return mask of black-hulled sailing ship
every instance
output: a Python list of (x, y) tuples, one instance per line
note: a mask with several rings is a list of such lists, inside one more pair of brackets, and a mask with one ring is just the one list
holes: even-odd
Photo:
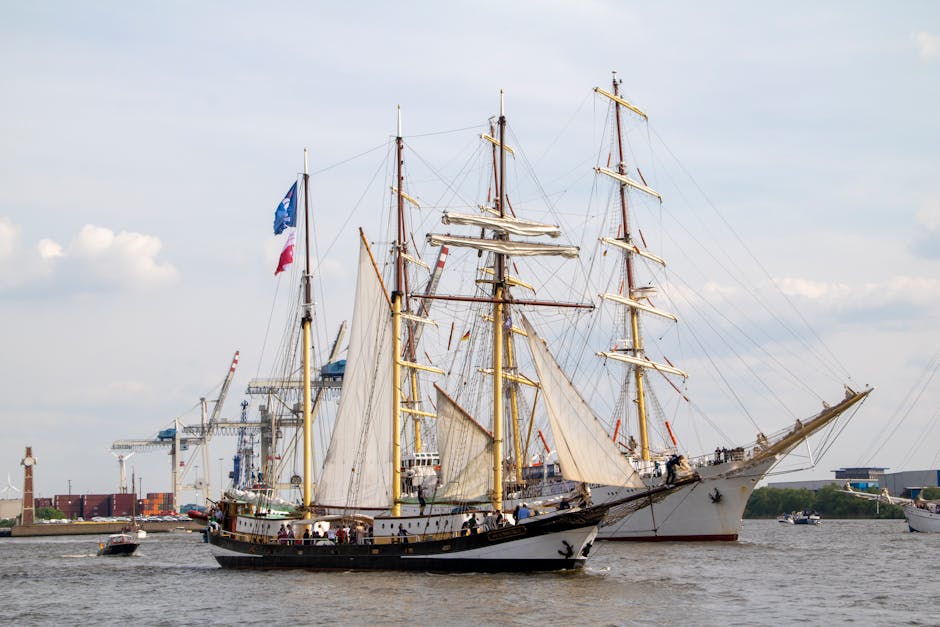
[[(430, 235), (431, 244), (472, 248), (493, 254), (492, 292), (485, 300), (492, 323), (492, 355), (488, 374), (492, 379), (492, 433), (483, 430), (482, 455), (471, 456), (456, 474), (466, 485), (489, 485), (487, 505), (478, 501), (428, 513), (402, 509), (401, 440), (403, 406), (402, 385), (408, 371), (442, 372), (409, 359), (415, 352), (402, 346), (403, 321), (416, 322), (413, 315), (403, 312), (405, 240), (401, 119), (395, 143), (397, 147), (397, 213), (396, 270), (391, 292), (386, 289), (367, 239), (361, 230), (357, 285), (342, 392), (332, 436), (315, 493), (312, 484), (311, 389), (311, 301), (309, 247), (305, 247), (306, 264), (302, 326), (304, 465), (303, 504), (293, 511), (271, 513), (250, 502), (228, 499), (220, 504), (222, 518), (207, 534), (218, 563), (224, 568), (259, 569), (478, 571), (534, 571), (578, 568), (586, 561), (600, 524), (613, 508), (625, 512), (642, 500), (664, 498), (674, 487), (643, 489), (624, 498), (601, 505), (592, 504), (587, 489), (582, 500), (545, 509), (532, 516), (514, 518), (504, 510), (502, 434), (504, 328), (508, 327), (507, 259), (521, 255), (577, 256), (577, 247), (509, 239), (511, 235), (557, 235), (558, 227), (509, 218), (502, 209), (492, 216), (447, 216), (447, 224), (467, 224), (482, 230), (483, 236)], [(540, 374), (551, 384), (542, 383), (556, 441), (570, 443), (571, 467), (585, 469), (582, 480), (637, 487), (643, 486), (636, 472), (617, 450), (527, 320), (528, 340), (540, 357)], [(438, 387), (437, 402), (438, 417), (450, 422), (475, 421)], [(305, 226), (309, 224), (308, 174), (304, 163)], [(500, 98), (499, 145), (504, 145), (505, 119)], [(500, 208), (505, 207), (505, 186), (500, 184)], [(480, 468), (480, 459), (489, 459), (489, 468)], [(479, 303), (479, 297), (464, 298)]]

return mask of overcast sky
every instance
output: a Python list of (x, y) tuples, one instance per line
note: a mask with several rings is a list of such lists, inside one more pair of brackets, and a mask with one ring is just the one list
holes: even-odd
[[(20, 460), (28, 444), (37, 458), (36, 494), (93, 493), (117, 491), (117, 464), (108, 452), (113, 439), (151, 437), (178, 416), (198, 420), (197, 401), (219, 385), (236, 349), (243, 357), (223, 414), (235, 419), (249, 378), (265, 371), (273, 340), (265, 337), (275, 291), (294, 289), (272, 276), (280, 244), (270, 233), (274, 207), (302, 168), (302, 149), (310, 148), (314, 210), (323, 217), (318, 235), (327, 325), (345, 317), (356, 254), (356, 226), (378, 229), (380, 206), (361, 204), (395, 127), (395, 105), (403, 106), (406, 137), (482, 126), (496, 111), (498, 89), (505, 89), (512, 126), (550, 196), (575, 168), (591, 166), (597, 137), (571, 138), (596, 115), (590, 91), (618, 70), (626, 94), (650, 113), (652, 129), (701, 189), (691, 191), (714, 205), (803, 312), (857, 383), (878, 388), (815, 470), (786, 478), (830, 478), (829, 469), (868, 462), (897, 469), (938, 467), (937, 394), (923, 398), (872, 460), (873, 440), (898, 416), (940, 343), (940, 6), (933, 2), (793, 2), (778, 5), (744, 2), (416, 2), (412, 3), (240, 2), (0, 2), (0, 471), (21, 486)], [(147, 492), (169, 490), (169, 465), (164, 452), (147, 452), (130, 459)], [(213, 474), (235, 451), (232, 438), (219, 438), (212, 446)], [(471, 131), (445, 134), (431, 153), (476, 140)]]

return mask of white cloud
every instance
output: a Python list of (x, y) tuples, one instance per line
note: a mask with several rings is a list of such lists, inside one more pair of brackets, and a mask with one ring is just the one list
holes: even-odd
[(915, 237), (911, 248), (915, 254), (927, 258), (940, 258), (940, 197), (933, 197), (922, 203), (920, 208), (915, 215), (916, 225)]
[(45, 261), (64, 256), (65, 253), (61, 245), (50, 239), (43, 239), (38, 242), (37, 248), (40, 258)]
[(940, 57), (940, 37), (936, 36), (924, 31), (921, 31), (911, 35), (920, 56), (924, 61), (929, 61)]
[(70, 291), (92, 288), (138, 288), (165, 284), (177, 279), (177, 270), (168, 262), (158, 262), (156, 258), (162, 247), (162, 241), (154, 236), (133, 232), (122, 231), (117, 233), (108, 228), (91, 225), (84, 226), (66, 248), (51, 238), (42, 238), (32, 249), (19, 251), (19, 228), (6, 219), (0, 220), (0, 287), (21, 289), (42, 283), (60, 281)]
[(176, 269), (168, 263), (159, 263), (154, 259), (163, 246), (161, 240), (154, 236), (133, 232), (122, 231), (116, 234), (108, 228), (86, 225), (73, 240), (66, 254), (81, 270), (84, 276), (114, 285), (141, 286), (166, 283), (176, 278)]
[(855, 310), (874, 309), (890, 305), (923, 305), (940, 302), (940, 280), (934, 278), (899, 275), (882, 282), (866, 283), (852, 286), (842, 283), (829, 283), (796, 278), (783, 278), (775, 280), (786, 296), (803, 298), (817, 303), (828, 309), (837, 310)]
[(915, 216), (918, 224), (931, 231), (940, 230), (940, 198), (924, 203)]
[(812, 300), (827, 300), (844, 299), (852, 293), (852, 289), (847, 285), (840, 283), (828, 283), (806, 279), (785, 277), (776, 281), (783, 293), (791, 297), (801, 297)]
[(16, 246), (16, 242), (18, 235), (18, 228), (11, 223), (7, 218), (0, 218), (0, 262), (13, 256)]

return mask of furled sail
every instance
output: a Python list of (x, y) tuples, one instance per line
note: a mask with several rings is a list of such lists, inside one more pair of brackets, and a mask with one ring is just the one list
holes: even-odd
[(391, 504), (392, 447), (391, 442), (392, 423), (390, 353), (392, 327), (388, 299), (367, 245), (363, 240), (360, 251), (357, 287), (343, 387), (332, 438), (325, 459), (316, 501), (322, 506), (348, 509), (363, 508), (385, 508)]
[(560, 226), (507, 217), (497, 217), (478, 214), (465, 214), (449, 212), (443, 214), (442, 223), (450, 225), (464, 225), (480, 227), (507, 234), (522, 236), (536, 236), (547, 235), (553, 237), (559, 237), (561, 233)]
[(688, 378), (689, 374), (679, 369), (665, 364), (654, 362), (644, 357), (636, 357), (619, 352), (603, 351), (596, 354), (605, 358), (659, 371), (665, 373), (678, 375), (684, 378)]
[(659, 316), (675, 321), (677, 321), (676, 316), (671, 313), (643, 303), (617, 294), (606, 293), (602, 293), (598, 295), (605, 300), (609, 300), (631, 307)]
[(579, 248), (575, 246), (565, 246), (528, 242), (487, 239), (446, 235), (428, 234), (427, 239), (432, 246), (451, 246), (471, 248), (488, 252), (499, 253), (512, 256), (521, 256), (558, 255), (570, 258), (578, 257)]
[(435, 494), (437, 499), (459, 499), (470, 500), (482, 497), (487, 497), (492, 489), (492, 475), (491, 471), (493, 443), (492, 436), (439, 387), (435, 385), (437, 392), (437, 432), (440, 460), (442, 485)]
[(527, 337), (555, 441), (555, 446), (563, 476), (570, 480), (643, 489), (644, 485), (635, 469), (620, 452), (590, 408), (558, 365), (544, 341), (536, 333), (528, 319), (523, 316), (522, 321)]
[(645, 250), (640, 248), (636, 245), (620, 239), (614, 238), (602, 237), (600, 239), (601, 243), (615, 246), (625, 251), (635, 253), (660, 265), (666, 266), (666, 261), (663, 259)]
[(643, 192), (658, 199), (662, 203), (662, 196), (656, 191), (644, 184), (638, 182), (624, 175), (605, 168), (595, 167), (595, 171), (606, 175), (628, 186)]

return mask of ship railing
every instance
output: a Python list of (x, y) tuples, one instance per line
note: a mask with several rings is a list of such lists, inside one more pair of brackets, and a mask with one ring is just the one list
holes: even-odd
[[(347, 542), (347, 544), (396, 544), (454, 539), (463, 536), (477, 534), (483, 534), (500, 529), (510, 528), (515, 525), (507, 523), (499, 527), (492, 529), (485, 524), (481, 524), (475, 529), (463, 529), (439, 531), (432, 533), (409, 533), (405, 535), (377, 536), (365, 535), (358, 538), (356, 542)], [(217, 529), (212, 532), (222, 537), (242, 542), (257, 544), (282, 544), (281, 539), (271, 536)], [(343, 544), (337, 541), (323, 537), (306, 538), (296, 537), (285, 543), (298, 546), (309, 545), (332, 545)]]

